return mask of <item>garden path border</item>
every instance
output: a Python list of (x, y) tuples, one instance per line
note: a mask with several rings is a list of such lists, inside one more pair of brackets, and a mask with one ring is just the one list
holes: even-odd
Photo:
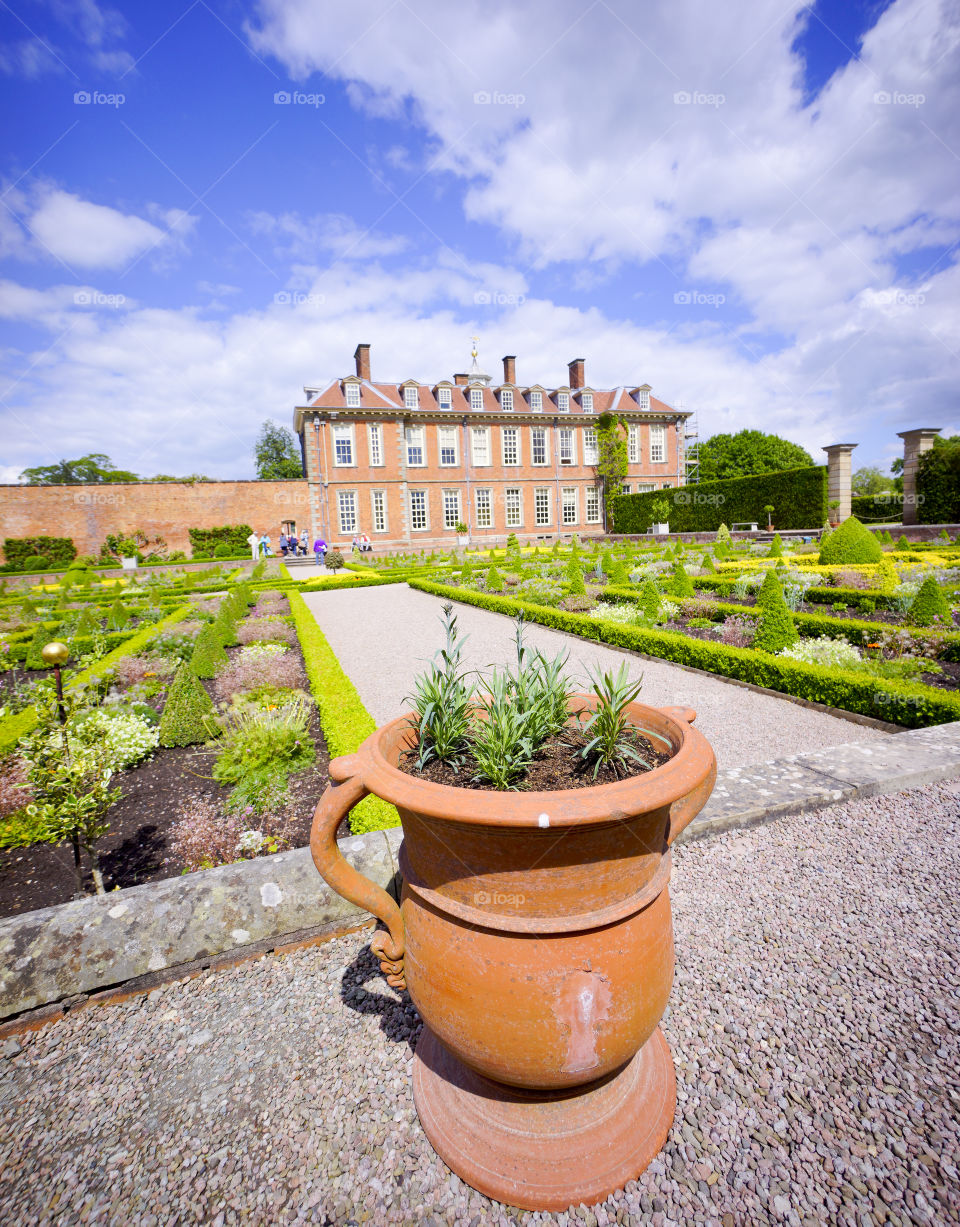
[[(33, 1027), (93, 1001), (148, 991), (158, 983), (191, 976), (208, 967), (237, 962), (288, 946), (320, 941), (370, 922), (368, 914), (334, 894), (316, 872), (307, 847), (83, 899), (0, 921), (0, 1027), (0, 1038)], [(960, 776), (960, 722), (901, 732), (879, 744), (847, 744), (754, 766), (722, 770), (708, 805), (681, 836), (681, 843), (858, 798), (893, 793)], [(396, 862), (402, 831), (394, 828), (341, 839), (340, 850), (359, 871), (383, 886), (396, 886)]]

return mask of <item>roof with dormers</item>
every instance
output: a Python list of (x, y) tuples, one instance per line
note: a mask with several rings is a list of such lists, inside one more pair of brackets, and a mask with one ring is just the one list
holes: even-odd
[[(550, 389), (537, 385), (500, 385), (496, 388), (475, 384), (471, 387), (452, 385), (446, 380), (435, 385), (417, 384), (417, 405), (414, 411), (405, 405), (404, 390), (415, 382), (408, 379), (401, 383), (375, 383), (350, 375), (330, 382), (295, 412), (295, 428), (300, 429), (302, 412), (308, 408), (337, 411), (356, 410), (380, 413), (385, 411), (471, 414), (478, 413), (503, 414), (498, 393), (503, 386), (513, 389), (514, 413), (543, 412), (546, 417), (557, 412), (556, 399), (558, 391), (569, 394), (570, 416), (583, 416), (583, 411), (576, 401), (583, 390), (593, 395), (593, 417), (609, 411), (686, 419), (691, 412), (677, 409), (649, 394), (649, 408), (642, 408), (636, 394), (650, 385), (627, 385), (609, 389), (571, 389), (566, 386)], [(345, 386), (349, 383), (360, 386), (360, 405), (347, 405)], [(529, 395), (532, 390), (543, 393), (543, 410), (531, 409)], [(441, 406), (437, 394), (440, 385), (450, 392), (450, 404)], [(479, 408), (474, 408), (470, 393), (480, 393)]]

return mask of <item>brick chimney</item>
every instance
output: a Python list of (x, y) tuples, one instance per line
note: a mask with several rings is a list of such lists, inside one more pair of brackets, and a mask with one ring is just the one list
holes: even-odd
[(569, 380), (569, 387), (573, 390), (583, 387), (585, 382), (585, 362), (583, 358), (579, 358), (568, 362)]
[(503, 357), (503, 369), (504, 375), (503, 382), (506, 384), (516, 384), (516, 359), (515, 355), (508, 355)]
[(356, 373), (358, 377), (369, 382), (371, 378), (370, 369), (370, 344), (366, 343), (362, 343), (357, 346), (354, 354), (356, 366)]
[(456, 386), (463, 387), (467, 385), (468, 377), (467, 373), (458, 373), (454, 375), (454, 382)]

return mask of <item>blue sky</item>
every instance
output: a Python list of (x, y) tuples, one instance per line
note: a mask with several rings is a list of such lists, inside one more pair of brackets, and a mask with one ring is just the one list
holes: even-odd
[(99, 5), (95, 0), (6, 0), (0, 7), (0, 90), (7, 119), (0, 171), (0, 412), (3, 416), (0, 480), (13, 481), (24, 466), (100, 450), (135, 472), (251, 476), (254, 434), (267, 416), (287, 425), (304, 386), (350, 371), (356, 342), (371, 342), (374, 378), (436, 380), (464, 367), (473, 334), (492, 374), (504, 352), (516, 353), (521, 382), (561, 383), (570, 357), (584, 356), (594, 385), (649, 382), (663, 399), (697, 410), (701, 435), (748, 426), (778, 431), (821, 458), (821, 443), (858, 442), (854, 463), (887, 465), (900, 452), (896, 431), (919, 425), (960, 431), (957, 256), (960, 172), (959, 21), (948, 0), (716, 5), (712, 0), (619, 4), (598, 0), (446, 5), (437, 0), (359, 0), (348, 6), (302, 0)]

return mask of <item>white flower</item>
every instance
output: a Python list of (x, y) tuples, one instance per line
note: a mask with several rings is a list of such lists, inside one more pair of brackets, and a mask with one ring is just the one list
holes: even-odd
[(863, 662), (859, 649), (844, 639), (830, 637), (825, 635), (814, 639), (802, 639), (792, 646), (781, 651), (778, 655), (805, 663), (821, 665), (844, 669), (858, 669)]

